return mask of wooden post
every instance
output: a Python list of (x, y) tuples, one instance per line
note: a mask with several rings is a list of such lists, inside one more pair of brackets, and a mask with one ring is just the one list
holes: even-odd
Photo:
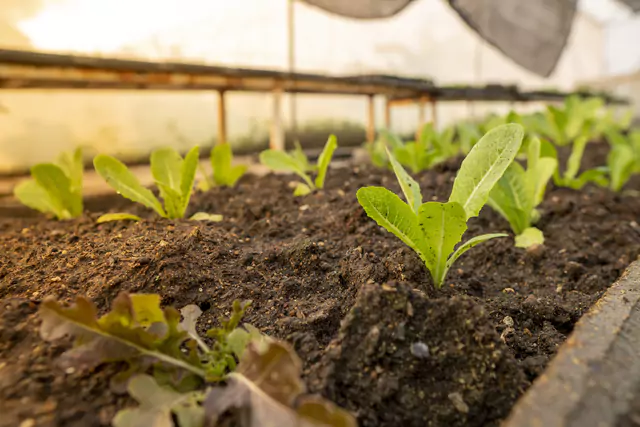
[(284, 151), (285, 149), (285, 145), (282, 121), (281, 107), (282, 101), (282, 88), (278, 88), (273, 91), (273, 103), (272, 118), (270, 140), (270, 148), (275, 150)]
[(368, 95), (368, 109), (367, 132), (367, 142), (372, 144), (375, 140), (375, 110), (374, 95)]
[(390, 131), (392, 123), (391, 122), (391, 103), (389, 98), (386, 99), (385, 108), (385, 128)]
[[(295, 0), (288, 0), (287, 18), (288, 50), (288, 69), (289, 73), (295, 73), (295, 54), (296, 50), (295, 27)], [(289, 93), (290, 109), (290, 117), (291, 133), (294, 141), (298, 140), (297, 106), (297, 96), (295, 92)]]
[(431, 106), (431, 116), (432, 122), (434, 129), (437, 128), (438, 121), (437, 110), (437, 103), (436, 99), (432, 99), (430, 100)]
[(218, 139), (217, 144), (223, 144), (227, 143), (226, 118), (225, 92), (221, 90), (218, 93)]
[(415, 134), (415, 141), (419, 141), (422, 129), (426, 121), (425, 106), (427, 99), (426, 97), (420, 97), (418, 101), (418, 123), (417, 128)]

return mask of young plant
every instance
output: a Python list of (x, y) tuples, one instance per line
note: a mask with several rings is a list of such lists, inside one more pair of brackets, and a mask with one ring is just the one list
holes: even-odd
[[(377, 147), (372, 147), (377, 156), (371, 158), (376, 166), (391, 167), (386, 154), (386, 146), (390, 147), (390, 150), (398, 162), (403, 166), (410, 169), (412, 173), (417, 173), (431, 168), (437, 164), (455, 156), (460, 152), (461, 148), (459, 144), (454, 143), (455, 128), (450, 127), (439, 133), (433, 127), (431, 123), (427, 123), (422, 128), (418, 140), (414, 141), (403, 142), (397, 135), (387, 131), (382, 131)], [(383, 160), (380, 156), (385, 156)]]
[(549, 138), (556, 144), (560, 146), (568, 145), (575, 142), (577, 138), (587, 137), (587, 141), (597, 136), (597, 130), (594, 125), (598, 121), (604, 102), (601, 98), (596, 98), (582, 99), (578, 96), (570, 96), (565, 99), (563, 108), (558, 108), (552, 105), (547, 106), (545, 114), (547, 120), (541, 129), (543, 135)]
[(528, 143), (527, 152), (527, 171), (515, 160), (506, 170), (489, 195), (488, 204), (492, 208), (508, 221), (512, 230), (516, 234), (515, 241), (516, 246), (525, 248), (537, 244), (541, 244), (545, 241), (542, 231), (533, 226), (539, 218), (539, 214), (536, 208), (543, 200), (546, 187), (557, 168), (557, 160), (550, 157), (541, 157), (541, 143), (537, 137), (531, 137)]
[(460, 122), (455, 127), (456, 131), (456, 135), (459, 142), (461, 152), (465, 155), (467, 155), (471, 149), (477, 142), (482, 136), (482, 133), (479, 125), (469, 122)]
[(609, 188), (615, 192), (620, 192), (633, 174), (640, 172), (640, 134), (637, 132), (630, 132), (628, 136), (624, 136), (619, 129), (612, 127), (608, 127), (604, 132), (611, 147), (607, 157), (607, 171), (609, 175)]
[(420, 138), (416, 141), (411, 141), (404, 143), (396, 136), (389, 133), (388, 140), (395, 142), (391, 146), (391, 151), (396, 160), (402, 165), (410, 169), (414, 174), (431, 168), (436, 158), (437, 154), (431, 147), (432, 136), (430, 130), (425, 127), (420, 134)]
[[(235, 300), (231, 317), (206, 334), (215, 340), (211, 347), (196, 332), (196, 322), (202, 311), (195, 305), (186, 306), (179, 312), (171, 306), (161, 310), (159, 294), (130, 294), (123, 292), (114, 300), (111, 311), (98, 318), (97, 307), (84, 297), (78, 296), (74, 305), (65, 308), (52, 297), (45, 299), (38, 310), (42, 321), (40, 336), (47, 341), (53, 341), (68, 335), (76, 339), (74, 347), (63, 354), (58, 361), (61, 366), (87, 371), (105, 363), (122, 361), (129, 367), (112, 378), (111, 384), (116, 390), (126, 388), (140, 406), (119, 411), (111, 423), (116, 427), (163, 426), (197, 427), (217, 426), (221, 415), (230, 413), (241, 418), (250, 414), (258, 421), (268, 421), (284, 427), (304, 425), (355, 426), (354, 417), (322, 398), (302, 397), (294, 407), (293, 402), (302, 393), (301, 362), (288, 345), (268, 338), (249, 325), (238, 326), (248, 305)], [(225, 387), (215, 384), (223, 380), (229, 384)], [(326, 425), (321, 422), (331, 419)]]
[[(99, 155), (94, 158), (94, 166), (99, 175), (114, 189), (125, 198), (141, 204), (153, 210), (162, 217), (172, 219), (183, 218), (189, 203), (193, 187), (198, 161), (199, 149), (197, 145), (191, 149), (183, 159), (177, 151), (171, 148), (161, 148), (153, 152), (150, 159), (151, 171), (164, 203), (164, 207), (149, 189), (143, 187), (135, 175), (121, 162), (113, 157), (106, 155)], [(138, 216), (125, 213), (104, 214), (98, 219), (99, 223), (123, 219), (140, 220)], [(220, 219), (213, 216), (209, 220)], [(193, 219), (202, 219), (202, 212), (199, 217)]]
[(82, 151), (79, 147), (72, 153), (65, 152), (60, 155), (55, 163), (43, 163), (35, 165), (31, 169), (32, 178), (17, 185), (14, 190), (14, 195), (22, 204), (46, 214), (51, 214), (58, 219), (68, 219), (82, 216), (83, 208), (82, 192), (83, 164)]
[(373, 142), (365, 142), (365, 148), (369, 155), (372, 164), (379, 168), (391, 168), (386, 152), (388, 146), (390, 147), (392, 152), (396, 149), (404, 146), (404, 142), (396, 135), (386, 130), (381, 130), (378, 135), (378, 138)]
[(433, 202), (422, 203), (422, 197), (419, 184), (408, 175), (392, 154), (387, 153), (407, 203), (403, 202), (397, 195), (383, 187), (365, 187), (358, 190), (357, 197), (365, 212), (381, 226), (395, 235), (418, 254), (431, 274), (432, 281), (436, 288), (442, 287), (448, 271), (455, 261), (464, 253), (475, 245), (496, 237), (506, 236), (506, 234), (488, 234), (475, 237), (456, 248), (467, 228), (468, 219), (477, 215), (486, 202), (493, 187), (514, 159), (520, 148), (524, 133), (522, 126), (515, 124), (507, 124), (495, 128), (483, 136), (465, 158), (455, 179), (452, 192), (447, 203)]
[(609, 188), (615, 192), (620, 192), (624, 186), (628, 181), (634, 172), (636, 161), (634, 150), (628, 144), (614, 145), (609, 152), (607, 158), (607, 169), (609, 173)]
[[(304, 183), (298, 183), (294, 191), (294, 196), (303, 196), (308, 194), (315, 190), (324, 188), (326, 174), (334, 152), (337, 147), (337, 138), (332, 134), (328, 139), (317, 161), (317, 165), (312, 168), (309, 163), (307, 158), (299, 147), (292, 153), (269, 149), (260, 153), (260, 162), (274, 171), (282, 171), (293, 172), (304, 180)], [(314, 181), (308, 173), (311, 168), (317, 170), (317, 174)]]
[[(585, 171), (578, 175), (584, 151), (589, 139), (588, 133), (583, 133), (573, 141), (570, 154), (563, 172), (560, 172), (560, 167), (556, 168), (553, 177), (555, 185), (561, 187), (566, 187), (579, 190), (588, 183), (592, 182), (600, 186), (607, 186), (608, 184), (606, 168), (596, 168)], [(548, 141), (543, 140), (541, 144), (541, 156), (552, 158), (558, 160), (558, 156), (557, 151), (554, 145)]]
[(201, 190), (206, 191), (216, 186), (221, 186), (234, 187), (237, 182), (245, 173), (247, 169), (247, 165), (233, 165), (233, 154), (230, 144), (217, 144), (211, 150), (210, 159), (213, 172), (211, 176), (203, 172), (205, 179), (197, 185)]

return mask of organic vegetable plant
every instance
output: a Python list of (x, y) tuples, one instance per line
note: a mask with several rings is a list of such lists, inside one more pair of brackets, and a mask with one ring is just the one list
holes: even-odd
[[(302, 397), (301, 363), (289, 345), (267, 338), (251, 325), (238, 326), (249, 303), (234, 301), (231, 318), (221, 321), (221, 326), (208, 331), (206, 336), (214, 340), (211, 346), (196, 332), (196, 322), (202, 311), (195, 305), (186, 306), (179, 312), (170, 306), (161, 310), (159, 294), (130, 294), (123, 292), (114, 300), (111, 311), (98, 318), (97, 306), (80, 295), (73, 306), (65, 308), (52, 297), (44, 300), (39, 309), (42, 322), (40, 333), (43, 340), (52, 341), (68, 335), (76, 339), (75, 346), (60, 357), (60, 365), (86, 371), (108, 362), (126, 362), (129, 368), (112, 378), (112, 388), (127, 389), (140, 406), (119, 411), (112, 422), (115, 427), (166, 426), (194, 427), (216, 426), (222, 415), (230, 413), (236, 416), (242, 426), (255, 426), (267, 420), (279, 426), (294, 427), (301, 425), (356, 426), (353, 417), (330, 402), (318, 397)], [(224, 387), (215, 384), (223, 379), (228, 384)]]
[(68, 219), (80, 216), (83, 211), (82, 189), (83, 165), (82, 151), (79, 147), (72, 153), (65, 152), (60, 155), (55, 163), (43, 163), (35, 165), (31, 169), (32, 178), (17, 185), (14, 190), (14, 194), (21, 203), (40, 212), (53, 215), (58, 219)]
[(488, 204), (509, 222), (512, 231), (516, 234), (515, 241), (517, 247), (527, 247), (545, 242), (542, 231), (532, 225), (536, 223), (539, 218), (539, 214), (536, 208), (543, 200), (546, 187), (557, 168), (557, 160), (550, 157), (541, 157), (541, 144), (537, 136), (529, 139), (527, 150), (527, 167), (526, 171), (516, 160), (510, 165), (489, 194)]
[(611, 127), (605, 130), (605, 134), (611, 147), (607, 157), (607, 163), (606, 170), (608, 173), (609, 183), (609, 188), (615, 192), (620, 192), (633, 174), (640, 172), (640, 133), (637, 131), (632, 131), (626, 136), (621, 133), (618, 129)]
[(461, 150), (461, 146), (453, 141), (457, 130), (453, 127), (449, 127), (441, 132), (437, 132), (430, 122), (422, 127), (418, 140), (414, 141), (403, 142), (401, 138), (391, 132), (384, 130), (380, 132), (380, 137), (368, 149), (373, 164), (378, 167), (391, 167), (386, 152), (386, 147), (389, 147), (396, 160), (405, 167), (410, 169), (412, 173), (417, 173), (431, 168), (437, 164), (456, 156)]
[[(587, 133), (583, 133), (574, 140), (571, 146), (571, 152), (563, 172), (561, 172), (559, 164), (553, 176), (555, 185), (575, 189), (580, 189), (590, 182), (596, 183), (597, 185), (604, 186), (608, 184), (606, 168), (595, 168), (585, 171), (578, 175), (584, 151), (586, 146), (589, 141), (589, 137)], [(558, 160), (557, 150), (551, 142), (543, 140), (541, 144), (541, 157), (549, 157)]]
[(513, 161), (522, 143), (524, 132), (521, 126), (516, 124), (508, 124), (497, 127), (485, 134), (471, 150), (464, 160), (455, 179), (451, 195), (447, 203), (433, 202), (422, 203), (421, 191), (418, 183), (410, 177), (389, 151), (388, 156), (407, 202), (403, 202), (397, 195), (383, 187), (365, 187), (358, 190), (357, 197), (365, 212), (381, 226), (395, 235), (418, 254), (431, 274), (432, 281), (436, 288), (442, 287), (448, 271), (460, 256), (475, 245), (496, 237), (507, 236), (500, 233), (483, 235), (472, 238), (456, 248), (467, 228), (468, 219), (477, 215), (486, 202), (493, 187)]
[[(337, 147), (337, 138), (332, 134), (328, 139), (317, 161), (317, 165), (312, 167), (299, 146), (293, 153), (287, 153), (282, 151), (270, 149), (264, 151), (260, 153), (260, 162), (274, 171), (284, 171), (293, 172), (304, 180), (304, 183), (298, 183), (294, 191), (294, 196), (301, 196), (306, 195), (318, 189), (324, 188), (326, 174), (334, 152)], [(314, 181), (308, 173), (311, 169), (318, 172)]]
[(206, 191), (216, 186), (221, 186), (234, 187), (237, 182), (245, 173), (247, 169), (247, 165), (233, 165), (233, 154), (230, 144), (220, 144), (214, 145), (211, 150), (210, 159), (213, 172), (211, 176), (203, 172), (205, 179), (197, 185), (201, 190)]
[(595, 125), (598, 121), (604, 103), (601, 98), (595, 98), (583, 99), (576, 95), (566, 98), (562, 109), (549, 104), (545, 113), (546, 123), (541, 122), (539, 132), (544, 136), (550, 139), (556, 144), (560, 146), (568, 145), (572, 143), (578, 138), (594, 139), (597, 135), (598, 131)]
[(396, 138), (401, 143), (392, 145), (392, 152), (397, 161), (402, 165), (410, 168), (413, 173), (417, 173), (424, 170), (427, 170), (439, 163), (456, 156), (460, 151), (460, 147), (454, 143), (455, 129), (450, 126), (441, 132), (437, 132), (433, 127), (431, 123), (427, 123), (422, 127), (418, 141), (412, 141), (402, 144), (400, 140)]
[[(143, 186), (132, 172), (121, 162), (113, 157), (101, 154), (94, 158), (94, 166), (99, 175), (114, 189), (124, 197), (152, 209), (162, 217), (175, 219), (184, 217), (192, 193), (198, 161), (199, 147), (197, 146), (191, 149), (183, 159), (175, 149), (169, 148), (161, 148), (152, 152), (150, 161), (152, 174), (164, 203), (164, 207), (151, 191)], [(140, 220), (138, 216), (126, 213), (104, 214), (98, 219), (98, 223), (123, 219)], [(220, 216), (198, 213), (192, 219), (207, 219), (212, 221), (221, 220)]]

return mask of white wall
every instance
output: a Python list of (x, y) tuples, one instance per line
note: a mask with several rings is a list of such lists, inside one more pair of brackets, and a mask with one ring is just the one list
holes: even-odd
[[(569, 89), (577, 81), (593, 79), (603, 74), (603, 33), (599, 24), (583, 14), (578, 15), (568, 46), (555, 73), (547, 80), (522, 70), (490, 46), (485, 46), (442, 0), (419, 0), (393, 19), (378, 21), (354, 21), (330, 15), (302, 4), (296, 4), (297, 69), (301, 71), (335, 74), (378, 73), (430, 77), (439, 83), (474, 83), (495, 82)], [(286, 0), (86, 0), (62, 0), (29, 21), (22, 22), (21, 27), (38, 49), (202, 62), (240, 66), (285, 69), (287, 61), (286, 26)], [(133, 156), (146, 153), (155, 146), (206, 141), (215, 135), (216, 99), (214, 93), (166, 93), (68, 92), (51, 91), (44, 93), (0, 92), (0, 104), (8, 111), (0, 114), (0, 171), (20, 169), (27, 165), (51, 159), (58, 152), (82, 144), (90, 146), (91, 150)], [(363, 98), (304, 95), (298, 98), (300, 122), (328, 118), (364, 121), (366, 106)], [(252, 126), (267, 128), (271, 101), (266, 95), (229, 94), (228, 130), (232, 138), (247, 134)], [(410, 131), (415, 126), (417, 113), (413, 108), (402, 108), (393, 113), (395, 130)], [(439, 116), (443, 123), (468, 114), (465, 105), (441, 107)], [(482, 59), (479, 75), (473, 70), (479, 48)]]

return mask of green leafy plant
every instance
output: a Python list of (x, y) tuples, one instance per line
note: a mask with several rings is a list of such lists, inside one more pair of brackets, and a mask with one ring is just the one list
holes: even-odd
[[(589, 182), (593, 182), (600, 186), (607, 186), (608, 184), (606, 168), (596, 168), (585, 171), (578, 175), (584, 151), (589, 139), (588, 134), (582, 134), (573, 141), (571, 148), (571, 152), (563, 172), (560, 171), (560, 167), (556, 168), (553, 177), (555, 185), (575, 189), (580, 189)], [(543, 140), (541, 144), (541, 156), (551, 158), (558, 160), (558, 155), (555, 146), (549, 141)]]
[(483, 134), (481, 130), (479, 125), (469, 122), (460, 122), (455, 126), (456, 134), (457, 138), (459, 142), (461, 152), (465, 155), (467, 155), (473, 146), (479, 141)]
[[(300, 147), (292, 153), (287, 153), (282, 151), (269, 149), (260, 153), (260, 162), (274, 171), (285, 171), (294, 173), (304, 180), (304, 183), (298, 183), (294, 191), (294, 196), (301, 196), (306, 195), (318, 189), (324, 188), (326, 174), (334, 152), (337, 147), (337, 140), (335, 136), (331, 135), (324, 147), (322, 152), (319, 157), (316, 166), (312, 168)], [(314, 181), (308, 173), (311, 169), (318, 172)]]
[(383, 168), (392, 168), (385, 151), (388, 147), (398, 162), (405, 167), (410, 169), (412, 173), (417, 173), (431, 168), (437, 164), (456, 156), (461, 150), (461, 145), (455, 142), (456, 128), (449, 127), (438, 133), (433, 127), (431, 123), (427, 123), (422, 128), (418, 140), (405, 142), (398, 136), (386, 130), (381, 131), (378, 139), (372, 144), (368, 144), (367, 148), (372, 162), (375, 166)]
[[(299, 359), (287, 345), (268, 338), (249, 325), (238, 326), (249, 303), (234, 302), (232, 316), (206, 334), (215, 340), (211, 347), (197, 334), (196, 323), (202, 312), (196, 305), (188, 305), (179, 312), (172, 307), (160, 308), (160, 296), (153, 294), (130, 294), (123, 292), (114, 300), (111, 311), (98, 318), (98, 309), (86, 298), (79, 296), (71, 307), (64, 307), (51, 297), (44, 300), (38, 310), (42, 321), (40, 335), (44, 340), (53, 341), (68, 335), (76, 339), (74, 347), (63, 354), (58, 361), (61, 366), (83, 370), (90, 370), (104, 363), (120, 361), (128, 363), (129, 368), (112, 378), (112, 385), (120, 388), (123, 384), (140, 406), (121, 410), (113, 420), (114, 427), (165, 426), (198, 427), (215, 426), (222, 413), (237, 411), (243, 415), (260, 413), (264, 418), (240, 418), (240, 425), (257, 426), (260, 421), (278, 419), (283, 427), (294, 427), (305, 421), (311, 426), (354, 426), (354, 417), (325, 400), (310, 398), (316, 411), (308, 411), (309, 407), (299, 402), (295, 407), (289, 397), (297, 397), (302, 391)], [(228, 386), (206, 387), (226, 379)], [(284, 384), (296, 386), (285, 390), (281, 388)], [(244, 388), (246, 394), (238, 395), (239, 387)], [(288, 401), (280, 400), (285, 392)]]
[(391, 168), (386, 152), (388, 146), (391, 148), (392, 152), (397, 148), (403, 147), (404, 143), (398, 136), (386, 130), (381, 130), (378, 134), (378, 136), (374, 142), (365, 142), (365, 148), (369, 155), (371, 161), (374, 166), (381, 168)]
[(529, 140), (527, 151), (527, 167), (526, 171), (516, 160), (510, 165), (489, 194), (488, 205), (508, 221), (512, 230), (516, 235), (515, 242), (518, 247), (527, 247), (544, 242), (544, 236), (540, 230), (531, 226), (537, 222), (540, 216), (536, 208), (542, 201), (548, 183), (557, 168), (557, 160), (550, 157), (541, 157), (541, 142), (536, 136)]
[(607, 156), (607, 168), (609, 175), (609, 188), (615, 192), (620, 192), (633, 174), (636, 163), (634, 150), (628, 145), (617, 145), (612, 147)]
[(583, 99), (576, 95), (566, 98), (563, 107), (559, 108), (549, 104), (545, 113), (546, 123), (541, 123), (540, 131), (542, 135), (550, 139), (556, 144), (560, 146), (568, 145), (572, 143), (578, 138), (586, 137), (588, 141), (597, 135), (597, 130), (594, 126), (598, 121), (604, 105), (604, 101), (600, 98), (593, 98)]
[(404, 143), (395, 136), (390, 136), (389, 140), (394, 138), (398, 141), (393, 145), (392, 152), (397, 161), (402, 165), (409, 168), (414, 173), (429, 169), (435, 165), (455, 156), (459, 153), (460, 147), (454, 143), (455, 129), (451, 127), (447, 128), (441, 133), (437, 132), (433, 127), (431, 123), (427, 123), (422, 127), (418, 141), (412, 141)]
[(488, 234), (472, 238), (456, 248), (467, 228), (467, 220), (477, 215), (486, 202), (493, 187), (514, 159), (522, 143), (524, 132), (521, 126), (516, 124), (510, 124), (497, 127), (485, 134), (471, 150), (464, 160), (456, 177), (448, 203), (432, 202), (422, 203), (421, 191), (418, 183), (412, 179), (389, 152), (388, 155), (407, 203), (403, 202), (397, 195), (383, 187), (365, 187), (358, 190), (357, 197), (365, 212), (381, 226), (395, 235), (418, 254), (429, 271), (435, 287), (440, 288), (443, 284), (449, 269), (460, 256), (475, 245), (496, 237), (507, 236), (503, 234)]
[[(141, 204), (153, 210), (162, 217), (175, 219), (184, 217), (192, 193), (198, 161), (199, 146), (191, 149), (183, 159), (175, 149), (169, 148), (158, 149), (152, 152), (150, 161), (152, 174), (164, 203), (164, 207), (151, 191), (143, 186), (135, 175), (121, 162), (113, 157), (101, 154), (94, 158), (94, 166), (99, 175), (114, 189), (125, 198)], [(119, 213), (100, 216), (97, 222), (103, 222), (126, 219), (131, 220), (141, 220), (137, 215)]]
[(211, 176), (203, 172), (205, 179), (197, 185), (201, 190), (206, 191), (216, 186), (221, 186), (234, 187), (239, 179), (247, 172), (247, 165), (233, 165), (233, 154), (230, 144), (217, 144), (211, 150), (210, 159), (213, 172)]
[(606, 171), (608, 172), (609, 184), (609, 188), (615, 192), (620, 192), (633, 174), (640, 172), (640, 133), (637, 131), (632, 131), (627, 135), (623, 135), (621, 131), (615, 127), (608, 127), (604, 132), (611, 147), (607, 157), (607, 162)]
[(14, 195), (22, 204), (46, 214), (50, 214), (59, 219), (70, 219), (82, 215), (83, 209), (82, 191), (83, 165), (82, 151), (79, 147), (73, 153), (65, 152), (60, 155), (55, 163), (43, 163), (35, 165), (31, 169), (32, 179), (22, 182), (15, 187)]

